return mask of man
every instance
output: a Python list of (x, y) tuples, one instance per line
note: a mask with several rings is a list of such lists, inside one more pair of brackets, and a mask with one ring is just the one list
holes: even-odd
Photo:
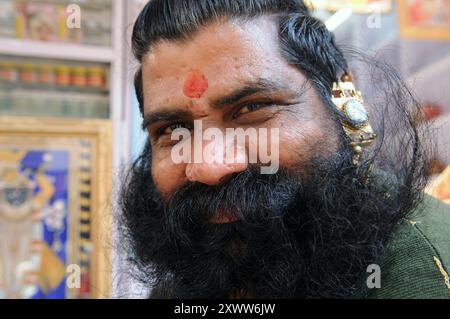
[[(132, 42), (134, 53), (140, 64), (135, 83), (145, 129), (149, 136), (147, 145), (127, 176), (120, 199), (122, 232), (134, 255), (133, 259), (139, 276), (151, 289), (153, 298), (447, 298), (450, 294), (448, 278), (450, 215), (447, 206), (422, 195), (428, 159), (426, 141), (416, 125), (419, 106), (403, 83), (384, 65), (377, 66), (382, 76), (372, 78), (386, 99), (376, 99), (369, 105), (373, 115), (370, 120), (344, 56), (335, 43), (332, 35), (321, 22), (312, 17), (302, 0), (151, 0), (142, 11), (135, 24)], [(258, 148), (250, 133), (244, 144), (222, 142), (218, 133), (238, 128), (258, 131)], [(275, 169), (263, 172), (263, 145), (272, 155), (279, 151)], [(175, 160), (181, 145), (194, 147), (184, 149), (182, 156), (186, 161)], [(191, 156), (200, 146), (205, 150), (199, 157)], [(215, 138), (201, 133), (214, 128)], [(280, 133), (267, 138), (267, 131)]]

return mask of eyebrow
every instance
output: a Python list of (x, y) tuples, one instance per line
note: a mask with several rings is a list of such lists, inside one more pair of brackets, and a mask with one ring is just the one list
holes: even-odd
[(261, 78), (256, 81), (244, 83), (244, 85), (227, 96), (221, 97), (212, 101), (211, 106), (212, 108), (216, 109), (235, 104), (246, 97), (250, 96), (257, 93), (271, 93), (277, 91), (285, 90), (289, 90), (290, 88), (281, 84), (281, 83), (272, 80)]
[[(278, 91), (284, 91), (288, 90), (293, 91), (290, 87), (284, 85), (279, 82), (264, 78), (260, 78), (252, 82), (247, 82), (242, 86), (226, 96), (216, 99), (211, 102), (211, 107), (214, 109), (218, 109), (235, 104), (246, 97), (250, 96), (257, 93), (272, 93)], [(167, 110), (158, 111), (144, 116), (142, 127), (143, 131), (149, 126), (157, 122), (164, 121), (168, 122), (173, 121), (177, 121), (188, 118), (192, 116), (191, 112), (180, 110), (176, 110), (176, 107), (168, 107)], [(303, 95), (303, 92), (295, 92), (299, 95)]]

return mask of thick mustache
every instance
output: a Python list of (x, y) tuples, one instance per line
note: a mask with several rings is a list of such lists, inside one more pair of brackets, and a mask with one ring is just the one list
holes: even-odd
[(287, 209), (290, 203), (302, 186), (299, 179), (290, 175), (288, 170), (280, 169), (277, 174), (269, 175), (260, 174), (258, 166), (251, 166), (245, 171), (237, 174), (226, 182), (219, 185), (210, 186), (199, 183), (187, 183), (172, 195), (165, 203), (165, 215), (168, 223), (182, 227), (181, 223), (195, 227), (206, 223), (217, 214), (221, 214), (249, 223), (264, 219), (281, 217)]

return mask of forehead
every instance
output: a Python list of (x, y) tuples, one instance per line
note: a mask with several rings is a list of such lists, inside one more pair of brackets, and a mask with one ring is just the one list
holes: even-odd
[(181, 105), (190, 99), (183, 94), (183, 85), (191, 71), (200, 71), (206, 78), (208, 82), (208, 89), (204, 95), (199, 101), (217, 98), (234, 90), (242, 83), (262, 78), (278, 80), (289, 83), (292, 79), (301, 75), (296, 69), (288, 65), (281, 55), (279, 47), (278, 24), (273, 17), (261, 17), (247, 22), (236, 20), (217, 22), (208, 25), (202, 28), (191, 38), (182, 42), (170, 41), (161, 41), (154, 46), (144, 59), (142, 64), (144, 100), (144, 112), (170, 103)]

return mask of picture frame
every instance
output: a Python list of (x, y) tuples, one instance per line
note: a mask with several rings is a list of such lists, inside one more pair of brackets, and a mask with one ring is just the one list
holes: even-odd
[(45, 118), (0, 117), (0, 298), (67, 298), (71, 299), (98, 298), (108, 298), (110, 294), (110, 262), (112, 217), (110, 201), (111, 179), (111, 123), (107, 120), (64, 120)]
[(399, 0), (397, 4), (400, 35), (403, 39), (422, 40), (437, 40), (450, 41), (450, 1), (430, 0), (425, 1), (417, 0)]

